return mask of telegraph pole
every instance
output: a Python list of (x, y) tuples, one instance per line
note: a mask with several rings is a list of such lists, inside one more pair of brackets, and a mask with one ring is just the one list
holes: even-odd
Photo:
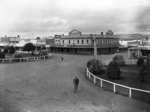
[(97, 58), (97, 53), (96, 40), (96, 33), (93, 37), (94, 41), (94, 56), (96, 60)]

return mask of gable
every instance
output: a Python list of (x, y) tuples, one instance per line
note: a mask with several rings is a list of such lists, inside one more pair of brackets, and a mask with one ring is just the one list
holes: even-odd
[(81, 37), (81, 32), (77, 30), (71, 30), (73, 31), (69, 32), (69, 37)]
[(110, 30), (109, 29), (106, 33), (106, 35), (112, 36), (113, 34), (114, 33)]

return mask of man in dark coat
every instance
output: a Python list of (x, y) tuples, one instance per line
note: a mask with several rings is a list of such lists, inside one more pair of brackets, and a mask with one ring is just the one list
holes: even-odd
[(74, 89), (74, 94), (78, 89), (79, 80), (75, 75), (74, 81), (73, 79)]
[(63, 61), (63, 57), (61, 57), (62, 62)]

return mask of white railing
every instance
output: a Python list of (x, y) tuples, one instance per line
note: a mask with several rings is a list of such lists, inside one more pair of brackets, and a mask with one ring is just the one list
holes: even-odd
[(20, 62), (29, 61), (33, 61), (43, 59), (48, 59), (52, 57), (52, 55), (50, 54), (46, 55), (37, 57), (30, 57), (16, 58), (12, 58), (0, 59), (0, 63), (9, 63)]
[[(105, 79), (100, 78), (96, 76), (89, 71), (87, 67), (86, 66), (86, 70), (87, 74), (86, 74), (89, 79), (92, 80), (93, 77), (93, 82), (95, 85), (98, 81), (96, 80), (99, 80), (99, 84), (101, 84), (98, 86), (102, 87), (105, 85), (102, 83), (106, 82), (114, 86), (113, 87), (112, 89), (115, 94), (117, 90), (116, 86), (117, 87), (118, 86), (124, 88), (124, 89), (128, 89), (129, 98), (132, 98), (132, 91), (135, 91), (147, 93), (150, 95), (150, 91), (136, 88), (130, 87), (124, 85), (109, 81)], [(137, 60), (126, 60), (125, 63), (128, 64), (136, 64)], [(103, 61), (104, 66), (105, 65), (108, 65), (109, 63), (109, 61)]]

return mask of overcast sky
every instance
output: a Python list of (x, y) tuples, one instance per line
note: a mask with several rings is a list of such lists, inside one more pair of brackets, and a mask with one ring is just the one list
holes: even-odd
[(19, 34), (22, 36), (44, 36), (65, 33), (65, 34), (73, 29), (77, 29), (82, 32), (89, 33), (96, 33), (105, 32), (110, 29), (116, 34), (119, 33), (135, 33), (139, 32), (144, 33), (150, 33), (150, 0), (0, 0), (0, 35), (10, 35), (8, 36)]

